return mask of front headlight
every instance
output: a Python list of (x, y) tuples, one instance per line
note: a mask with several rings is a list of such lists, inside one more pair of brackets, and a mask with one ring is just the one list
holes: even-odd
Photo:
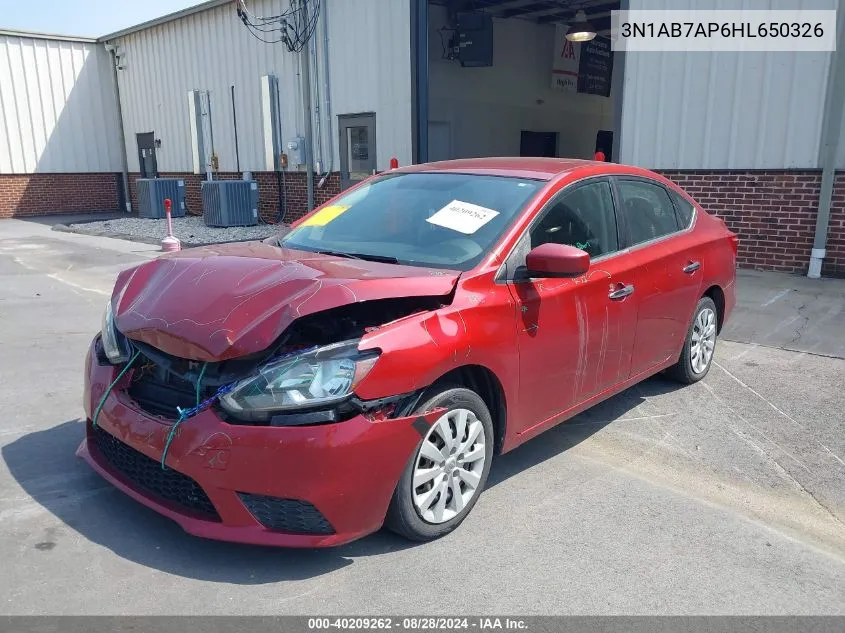
[(129, 359), (129, 350), (124, 338), (120, 336), (114, 324), (112, 304), (110, 299), (107, 304), (103, 315), (101, 331), (101, 338), (103, 350), (110, 363), (117, 364), (125, 362)]
[(266, 419), (271, 412), (326, 405), (342, 401), (353, 393), (356, 386), (371, 370), (378, 357), (373, 354), (362, 355), (357, 349), (358, 340), (354, 340), (327, 346), (273, 360), (262, 367), (255, 376), (242, 381), (220, 399), (221, 406), (233, 415), (253, 419)]

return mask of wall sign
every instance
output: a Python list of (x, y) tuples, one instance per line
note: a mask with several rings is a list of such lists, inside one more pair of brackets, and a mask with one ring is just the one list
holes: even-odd
[(578, 80), (578, 92), (600, 95), (606, 97), (610, 97), (611, 80), (613, 61), (610, 38), (598, 36), (592, 40), (581, 44), (581, 49)]
[(610, 93), (613, 59), (610, 39), (599, 35), (590, 42), (578, 43), (570, 42), (564, 37), (569, 25), (556, 25), (554, 57), (552, 72), (552, 88), (568, 92), (578, 92), (609, 97)]
[(580, 51), (580, 44), (570, 42), (564, 38), (569, 26), (557, 24), (555, 35), (555, 46), (552, 73), (552, 88), (568, 92), (577, 92), (578, 86)]

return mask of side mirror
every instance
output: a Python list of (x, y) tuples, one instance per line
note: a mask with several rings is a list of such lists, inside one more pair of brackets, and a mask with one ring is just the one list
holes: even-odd
[(526, 258), (527, 275), (534, 278), (550, 278), (575, 277), (585, 274), (589, 269), (590, 257), (587, 252), (572, 246), (554, 243), (547, 243), (536, 247), (529, 252)]

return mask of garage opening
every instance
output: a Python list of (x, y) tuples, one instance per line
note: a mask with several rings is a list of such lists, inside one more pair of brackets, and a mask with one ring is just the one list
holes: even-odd
[(620, 9), (620, 1), (596, 0), (428, 0), (427, 14), (421, 17), (418, 42), (426, 32), (427, 53), (419, 50), (417, 71), (429, 79), (418, 84), (418, 128), (417, 147), (420, 162), (486, 156), (546, 156), (593, 159), (600, 150), (608, 161), (615, 157), (618, 146), (618, 117), (621, 107), (621, 58), (610, 50), (611, 11)]

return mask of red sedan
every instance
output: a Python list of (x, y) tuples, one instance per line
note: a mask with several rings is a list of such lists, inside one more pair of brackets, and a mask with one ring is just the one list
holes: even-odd
[(328, 546), (348, 542), (386, 526), (410, 539), (429, 540), (455, 529), (478, 501), (497, 453), (505, 452), (597, 403), (660, 371), (689, 384), (708, 374), (718, 333), (735, 304), (736, 236), (675, 185), (653, 172), (614, 164), (571, 160), (490, 158), (417, 165), (375, 176), (334, 199), (273, 240), (194, 249), (170, 254), (121, 273), (87, 358), (84, 403), (89, 423), (79, 453), (99, 473), (133, 498), (178, 522), (189, 533), (214, 539), (285, 546)]

